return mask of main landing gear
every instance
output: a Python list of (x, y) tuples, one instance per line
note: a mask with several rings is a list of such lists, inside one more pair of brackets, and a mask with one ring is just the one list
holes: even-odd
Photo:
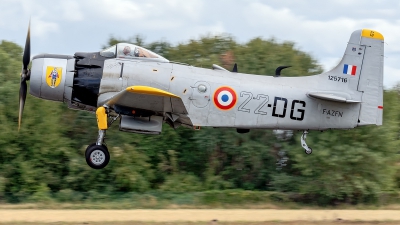
[(104, 143), (104, 139), (106, 134), (106, 131), (111, 124), (117, 119), (118, 119), (119, 115), (111, 120), (112, 121), (108, 124), (107, 120), (108, 110), (107, 106), (102, 106), (104, 107), (100, 107), (96, 110), (96, 114), (99, 131), (98, 136), (96, 143), (90, 144), (85, 151), (85, 155), (86, 161), (89, 166), (94, 169), (101, 169), (107, 166), (110, 160), (110, 155), (108, 149)]
[(106, 146), (102, 144), (103, 145), (97, 145), (95, 142), (87, 147), (85, 154), (87, 164), (92, 168), (95, 169), (101, 169), (108, 165), (110, 159), (110, 155)]
[(308, 133), (309, 132), (305, 130), (304, 132), (303, 130), (303, 133), (301, 137), (301, 144), (304, 149), (305, 149), (305, 153), (308, 155), (312, 153), (312, 148), (307, 145), (306, 142), (306, 138)]

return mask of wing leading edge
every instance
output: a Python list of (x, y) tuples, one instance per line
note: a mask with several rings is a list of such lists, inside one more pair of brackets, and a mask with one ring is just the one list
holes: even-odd
[(153, 87), (145, 86), (131, 86), (120, 92), (113, 92), (105, 93), (99, 96), (98, 106), (106, 104), (111, 107), (116, 105), (158, 112), (166, 112), (178, 114), (188, 114), (187, 110), (180, 97), (172, 93), (159, 89)]

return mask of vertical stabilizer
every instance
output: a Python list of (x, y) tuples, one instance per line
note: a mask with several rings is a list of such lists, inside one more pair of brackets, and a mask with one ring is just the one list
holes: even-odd
[(347, 92), (351, 94), (357, 93), (361, 93), (361, 105), (358, 120), (358, 126), (374, 124), (377, 125), (382, 125), (383, 95), (383, 68), (384, 46), (384, 40), (383, 35), (375, 31), (367, 29), (360, 30), (357, 30), (352, 33), (343, 57), (339, 64), (333, 69), (322, 76), (334, 76), (346, 78), (346, 87), (337, 82), (336, 89)]

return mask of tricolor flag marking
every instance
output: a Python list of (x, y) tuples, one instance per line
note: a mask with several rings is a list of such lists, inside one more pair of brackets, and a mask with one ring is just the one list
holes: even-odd
[(356, 75), (357, 66), (353, 65), (344, 64), (343, 70), (343, 74), (346, 74), (354, 76)]

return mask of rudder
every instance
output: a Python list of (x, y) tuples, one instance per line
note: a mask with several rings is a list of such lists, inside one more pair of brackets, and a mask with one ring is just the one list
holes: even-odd
[(384, 53), (384, 40), (383, 35), (378, 32), (366, 29), (361, 30), (360, 45), (365, 46), (365, 52), (359, 81), (357, 90), (363, 92), (362, 96), (362, 100), (359, 118), (358, 126), (373, 124), (382, 125), (383, 107), (383, 75)]

